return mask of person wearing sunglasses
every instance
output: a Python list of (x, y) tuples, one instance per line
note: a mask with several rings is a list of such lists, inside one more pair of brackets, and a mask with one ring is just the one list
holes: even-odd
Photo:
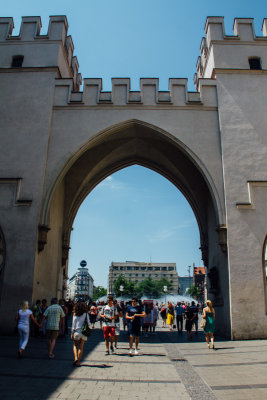
[(132, 305), (128, 306), (127, 310), (126, 311), (126, 318), (128, 322), (129, 342), (130, 347), (130, 351), (129, 353), (131, 357), (133, 354), (133, 342), (135, 338), (135, 350), (134, 354), (138, 356), (138, 350), (139, 340), (141, 329), (141, 318), (143, 318), (147, 315), (140, 305), (138, 305), (137, 298), (133, 296), (132, 301)]

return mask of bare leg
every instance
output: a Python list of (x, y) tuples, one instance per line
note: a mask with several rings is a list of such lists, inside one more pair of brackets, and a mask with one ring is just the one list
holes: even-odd
[(77, 361), (78, 359), (78, 353), (79, 345), (79, 341), (74, 341), (73, 343), (73, 347), (74, 361)]
[(133, 344), (133, 336), (130, 336), (129, 341), (130, 350), (132, 350)]
[(139, 337), (136, 336), (135, 339), (135, 347), (137, 351), (138, 349), (139, 341)]
[(115, 335), (115, 347), (117, 348), (118, 341), (119, 335)]
[(211, 344), (213, 349), (215, 348), (214, 343), (214, 334), (212, 333), (210, 333), (211, 340)]
[(109, 338), (106, 338), (105, 341), (106, 349), (109, 353)]
[(82, 357), (84, 344), (85, 342), (84, 340), (80, 340), (79, 344), (78, 355), (78, 359), (77, 366), (80, 366), (80, 362)]
[(206, 340), (208, 347), (209, 348), (210, 348), (209, 339), (210, 338), (209, 333), (206, 333)]

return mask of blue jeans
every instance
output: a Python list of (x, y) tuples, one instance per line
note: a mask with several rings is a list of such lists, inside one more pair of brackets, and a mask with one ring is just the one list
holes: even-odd
[(19, 345), (19, 349), (25, 349), (28, 342), (29, 336), (29, 327), (23, 326), (18, 326), (18, 330), (20, 337)]

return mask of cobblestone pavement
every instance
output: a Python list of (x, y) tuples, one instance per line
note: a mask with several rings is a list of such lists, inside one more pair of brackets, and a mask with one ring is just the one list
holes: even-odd
[(166, 329), (158, 329), (156, 334), (146, 338), (141, 336), (140, 355), (129, 357), (127, 333), (121, 332), (118, 351), (113, 355), (105, 356), (105, 348), (101, 329), (95, 329), (85, 346), (83, 359), (81, 368), (73, 368), (72, 341), (68, 339), (58, 339), (55, 350), (55, 360), (48, 360), (45, 339), (30, 338), (23, 360), (17, 358), (18, 337), (1, 337), (0, 346), (0, 400), (68, 400), (120, 400), (127, 399), (158, 400), (169, 399), (194, 400), (267, 399), (267, 340), (244, 341), (216, 341), (216, 350), (208, 350), (202, 333), (193, 336), (193, 341), (187, 342), (185, 335), (179, 337), (177, 332), (170, 332)]

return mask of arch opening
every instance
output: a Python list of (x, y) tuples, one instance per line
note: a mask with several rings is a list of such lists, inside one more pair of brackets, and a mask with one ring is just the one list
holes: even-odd
[[(182, 143), (164, 131), (139, 121), (128, 121), (115, 127), (108, 129), (89, 140), (76, 151), (65, 163), (60, 172), (55, 174), (54, 181), (50, 183), (41, 213), (41, 224), (48, 230), (47, 243), (44, 250), (39, 253), (37, 264), (47, 263), (49, 258), (48, 252), (57, 254), (57, 271), (53, 272), (58, 275), (57, 290), (64, 290), (68, 266), (68, 254), (70, 246), (70, 237), (74, 219), (80, 206), (86, 197), (103, 179), (119, 170), (133, 165), (137, 165), (148, 168), (162, 175), (175, 185), (183, 194), (193, 210), (198, 224), (200, 236), (200, 246), (204, 265), (209, 269), (215, 268), (209, 277), (213, 284), (213, 297), (217, 298), (218, 307), (228, 307), (228, 273), (226, 265), (226, 231), (224, 223), (224, 209), (211, 176), (196, 155)], [(213, 276), (221, 275), (215, 283)], [(66, 273), (61, 272), (63, 267)], [(42, 266), (39, 270), (46, 268)]]

